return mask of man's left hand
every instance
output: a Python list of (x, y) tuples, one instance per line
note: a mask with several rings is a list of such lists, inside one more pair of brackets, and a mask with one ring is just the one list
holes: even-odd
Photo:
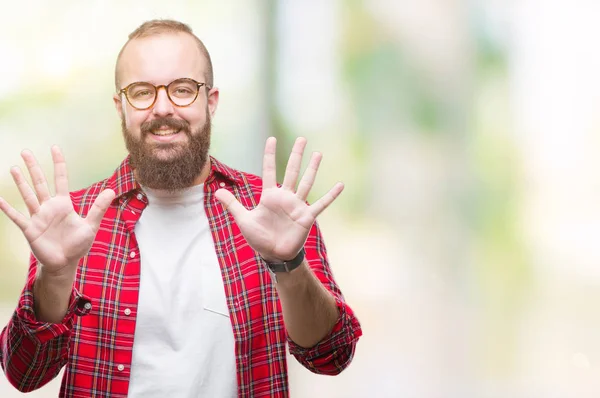
[(296, 189), (306, 142), (305, 138), (297, 138), (289, 158), (282, 186), (278, 187), (276, 180), (276, 139), (271, 137), (267, 139), (263, 161), (263, 188), (260, 202), (256, 208), (248, 210), (226, 189), (217, 190), (216, 197), (232, 214), (242, 233), (251, 247), (255, 250), (268, 262), (288, 261), (294, 258), (302, 249), (311, 228), (317, 216), (327, 208), (342, 192), (344, 185), (338, 182), (328, 193), (311, 205), (306, 204), (306, 199), (313, 185), (322, 157), (318, 152), (313, 153), (306, 170)]

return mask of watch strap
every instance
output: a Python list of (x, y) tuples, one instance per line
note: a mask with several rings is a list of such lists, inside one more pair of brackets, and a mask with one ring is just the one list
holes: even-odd
[(272, 272), (290, 272), (296, 268), (301, 265), (305, 257), (305, 251), (303, 247), (300, 252), (292, 259), (288, 261), (274, 263), (265, 261)]

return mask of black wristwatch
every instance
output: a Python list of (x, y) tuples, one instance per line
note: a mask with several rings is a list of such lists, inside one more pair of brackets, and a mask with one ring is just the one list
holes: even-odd
[(266, 265), (267, 264), (269, 272), (274, 281), (277, 282), (276, 273), (288, 272), (292, 271), (302, 264), (305, 257), (305, 251), (303, 247), (300, 252), (292, 259), (288, 261), (273, 263), (275, 262), (269, 262), (265, 260)]

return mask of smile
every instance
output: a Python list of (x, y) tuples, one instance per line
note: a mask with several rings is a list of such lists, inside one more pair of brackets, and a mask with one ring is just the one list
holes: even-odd
[(158, 136), (168, 136), (177, 134), (181, 130), (165, 129), (160, 129), (152, 131), (151, 130), (151, 134)]

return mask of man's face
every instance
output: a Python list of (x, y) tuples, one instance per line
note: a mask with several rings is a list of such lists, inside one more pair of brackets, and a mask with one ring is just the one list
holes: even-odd
[[(192, 186), (207, 164), (210, 142), (211, 120), (218, 102), (218, 90), (202, 86), (195, 101), (190, 106), (178, 107), (169, 100), (165, 89), (159, 89), (153, 106), (145, 110), (139, 110), (131, 106), (123, 94), (114, 96), (115, 105), (121, 119), (124, 138), (138, 181), (149, 188), (173, 190), (181, 189)], [(121, 89), (135, 82), (147, 82), (156, 85), (167, 85), (176, 79), (189, 78), (205, 83), (206, 61), (192, 36), (182, 33), (157, 35), (130, 41), (121, 56), (119, 72)]]

